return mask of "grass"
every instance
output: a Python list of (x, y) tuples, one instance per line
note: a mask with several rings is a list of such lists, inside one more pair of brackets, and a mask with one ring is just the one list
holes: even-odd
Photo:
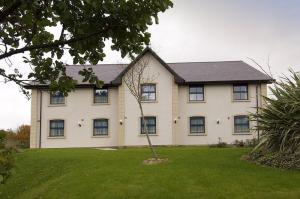
[(300, 172), (275, 169), (262, 167), (240, 160), (241, 155), (247, 153), (249, 149), (193, 147), (183, 147), (179, 148), (159, 148), (158, 153), (163, 157), (168, 157), (171, 162), (159, 165), (143, 165), (142, 161), (150, 156), (150, 149), (125, 149), (114, 151), (105, 151), (93, 149), (54, 149), (28, 150), (17, 155), (15, 172), (5, 185), (0, 185), (0, 198), (20, 198), (24, 199), (31, 198), (139, 198), (145, 199), (150, 198), (224, 198), (260, 198), (265, 199), (270, 198), (274, 199), (281, 198), (300, 198)]

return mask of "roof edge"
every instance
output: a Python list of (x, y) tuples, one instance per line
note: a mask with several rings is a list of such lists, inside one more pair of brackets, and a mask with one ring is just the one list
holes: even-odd
[(110, 82), (113, 84), (121, 84), (122, 82), (122, 78), (128, 70), (142, 58), (145, 54), (149, 52), (149, 53), (163, 65), (174, 77), (175, 78), (175, 82), (185, 82), (185, 80), (180, 76), (165, 62), (149, 47), (148, 46), (128, 65), (127, 66), (113, 81)]

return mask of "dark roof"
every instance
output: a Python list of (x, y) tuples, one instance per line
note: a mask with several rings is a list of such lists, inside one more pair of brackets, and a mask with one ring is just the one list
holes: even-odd
[(77, 73), (84, 68), (92, 68), (94, 73), (98, 76), (98, 78), (104, 82), (104, 84), (111, 84), (111, 80), (112, 81), (125, 69), (128, 64), (101, 64), (97, 65), (67, 65), (66, 67), (66, 71), (67, 75), (71, 76), (81, 84), (90, 84), (87, 82), (82, 82), (83, 78), (82, 76)]
[[(147, 47), (136, 59), (129, 64), (110, 64), (88, 65), (67, 65), (66, 67), (67, 75), (71, 76), (78, 81), (78, 85), (83, 86), (93, 86), (86, 82), (82, 82), (83, 77), (77, 73), (85, 67), (89, 68), (91, 67), (99, 79), (103, 80), (105, 85), (117, 85), (121, 84), (121, 78), (142, 56), (148, 52), (152, 54), (170, 73), (174, 75), (176, 82), (180, 84), (197, 83), (222, 83), (245, 82), (264, 82), (269, 83), (273, 81), (273, 79), (244, 62), (242, 61), (230, 61), (208, 62), (191, 62), (169, 63), (165, 63), (154, 51)], [(27, 88), (31, 88), (37, 86), (43, 86), (36, 84), (31, 86), (26, 86)]]
[(222, 82), (255, 81), (271, 81), (272, 78), (265, 74), (259, 71), (246, 63), (242, 61), (220, 61), (218, 62), (194, 62), (172, 63), (168, 63), (169, 66), (187, 82), (191, 83), (192, 82), (201, 82), (205, 83), (216, 82)]

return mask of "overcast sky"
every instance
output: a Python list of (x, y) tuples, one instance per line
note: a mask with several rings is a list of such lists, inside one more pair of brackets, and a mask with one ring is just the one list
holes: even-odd
[[(223, 0), (174, 0), (174, 7), (161, 14), (159, 18), (159, 25), (154, 25), (149, 29), (152, 34), (151, 41), (151, 46), (155, 52), (157, 52), (161, 58), (167, 62), (200, 61), (237, 60), (242, 60), (256, 67), (248, 58), (249, 57), (254, 59), (262, 65), (266, 67), (269, 56), (272, 70), (276, 77), (283, 73), (287, 73), (289, 67), (300, 72), (300, 1), (296, 0)], [(13, 84), (2, 84), (0, 78), (0, 91), (1, 95), (0, 112), (0, 129), (5, 129), (10, 128), (15, 129), (19, 124), (30, 124), (30, 102), (19, 91), (18, 87)], [(103, 63), (116, 63), (125, 62), (120, 57), (119, 53), (113, 52), (106, 48), (107, 56)], [(22, 63), (20, 58), (16, 57), (12, 61), (19, 64)], [(68, 63), (71, 64), (71, 60), (64, 60)]]

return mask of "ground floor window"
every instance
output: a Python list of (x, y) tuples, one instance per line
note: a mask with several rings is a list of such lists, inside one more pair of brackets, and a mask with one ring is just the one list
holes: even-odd
[(190, 134), (198, 134), (205, 133), (205, 117), (200, 116), (196, 116), (194, 117), (190, 117)]
[(93, 126), (93, 136), (103, 136), (108, 135), (108, 119), (94, 119)]
[[(151, 116), (147, 116), (143, 118), (145, 118), (146, 126), (147, 130), (148, 128), (148, 134), (156, 134), (156, 117)], [(140, 121), (141, 127), (141, 134), (146, 134), (144, 127), (142, 117)]]
[(64, 120), (50, 120), (50, 130), (49, 137), (63, 137), (64, 135)]
[(234, 116), (234, 133), (249, 133), (250, 129), (249, 128), (249, 117), (245, 115), (242, 115), (238, 116)]

